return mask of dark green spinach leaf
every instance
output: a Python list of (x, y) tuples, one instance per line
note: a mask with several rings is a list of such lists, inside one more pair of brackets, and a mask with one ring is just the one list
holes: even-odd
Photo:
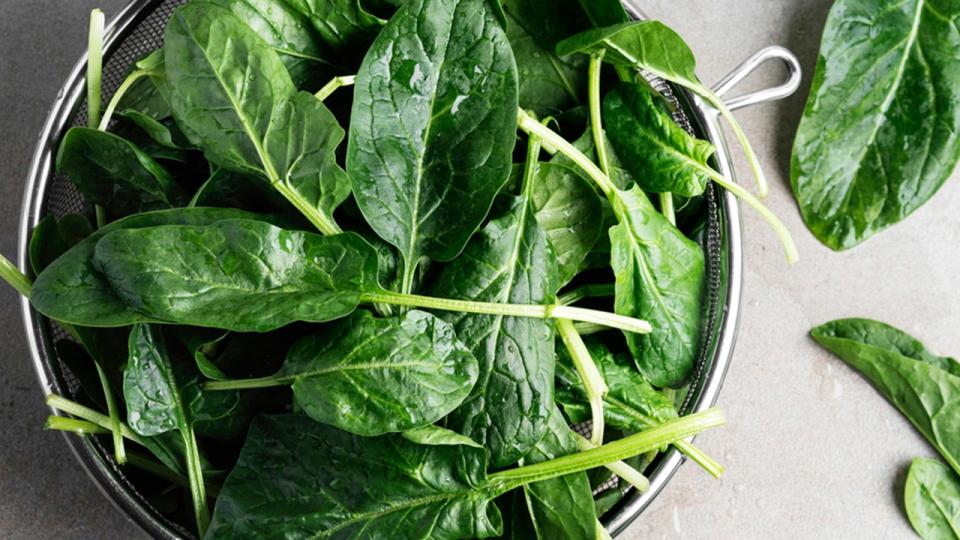
[(457, 256), (487, 214), (497, 193), (509, 178), (515, 140), (518, 93), (517, 71), (510, 45), (487, 0), (413, 0), (405, 3), (371, 46), (357, 76), (351, 120), (347, 162), (357, 201), (365, 218), (378, 235), (399, 249), (405, 261), (401, 291), (411, 293), (417, 265), (424, 256), (446, 262)]
[(955, 89), (960, 76), (960, 35), (955, 24), (960, 15), (960, 4), (938, 0), (908, 0), (894, 4), (863, 0), (838, 0), (828, 16), (810, 96), (794, 142), (790, 181), (806, 224), (819, 240), (834, 250), (848, 249), (907, 217), (929, 199), (949, 177), (960, 156), (960, 98)]

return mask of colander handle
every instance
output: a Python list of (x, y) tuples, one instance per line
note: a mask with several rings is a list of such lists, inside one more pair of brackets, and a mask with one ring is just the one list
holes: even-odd
[(787, 49), (777, 46), (771, 46), (760, 50), (741, 64), (714, 86), (713, 90), (716, 95), (721, 98), (742, 81), (758, 69), (761, 65), (770, 60), (781, 60), (788, 72), (788, 78), (782, 84), (724, 100), (729, 110), (735, 110), (759, 104), (783, 99), (793, 94), (798, 88), (801, 82), (802, 72), (799, 62), (795, 55)]

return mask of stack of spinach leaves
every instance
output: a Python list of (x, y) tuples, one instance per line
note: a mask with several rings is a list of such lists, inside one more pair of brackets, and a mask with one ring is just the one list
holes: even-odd
[[(717, 410), (679, 418), (675, 404), (690, 380), (701, 343), (705, 272), (702, 197), (709, 181), (726, 187), (762, 212), (782, 237), (790, 260), (797, 256), (788, 234), (758, 200), (708, 165), (714, 148), (674, 125), (668, 104), (641, 75), (650, 71), (722, 105), (695, 77), (693, 56), (678, 35), (658, 22), (629, 22), (619, 3), (610, 1), (418, 0), (362, 3), (356, 0), (195, 0), (173, 12), (161, 48), (141, 60), (99, 116), (100, 13), (91, 18), (90, 126), (72, 128), (63, 139), (56, 164), (90, 203), (86, 214), (47, 218), (35, 229), (30, 252), (35, 282), (2, 260), (0, 274), (73, 337), (58, 344), (59, 354), (82, 383), (75, 401), (52, 395), (50, 404), (72, 417), (50, 417), (49, 428), (110, 437), (118, 464), (126, 465), (152, 503), (209, 537), (468, 538), (593, 538), (606, 536), (597, 518), (631, 487), (648, 488), (642, 472), (654, 453), (672, 444), (716, 477), (722, 468), (685, 439), (724, 420)], [(568, 425), (592, 419), (590, 438), (578, 436)]]

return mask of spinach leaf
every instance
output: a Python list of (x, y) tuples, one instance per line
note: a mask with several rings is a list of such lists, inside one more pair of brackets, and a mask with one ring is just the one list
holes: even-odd
[(647, 451), (724, 423), (723, 416), (715, 410), (675, 420), (669, 425), (632, 436), (589, 451), (487, 475), (487, 453), (482, 449), (464, 445), (421, 446), (396, 435), (367, 438), (351, 435), (300, 416), (261, 416), (254, 422), (237, 464), (221, 489), (210, 530), (210, 538), (308, 537), (312, 538), (435, 539), (485, 538), (502, 534), (502, 516), (492, 500), (513, 489), (529, 484), (580, 472)]
[(69, 130), (61, 143), (57, 156), (57, 170), (68, 176), (81, 193), (93, 203), (105, 206), (111, 202), (118, 185), (133, 188), (168, 206), (177, 206), (185, 202), (186, 196), (168, 172), (152, 158), (128, 141), (110, 133), (85, 127), (74, 127)]
[(39, 274), (51, 264), (65, 252), (94, 232), (87, 218), (77, 214), (69, 214), (58, 220), (55, 216), (50, 215), (41, 220), (33, 230), (29, 245), (29, 257), (32, 269), (35, 274)]
[(495, 197), (509, 177), (515, 140), (518, 87), (516, 65), (507, 39), (487, 0), (413, 0), (406, 3), (384, 28), (368, 52), (357, 76), (351, 120), (347, 163), (359, 207), (368, 223), (382, 238), (399, 249), (405, 261), (401, 292), (411, 293), (417, 265), (424, 256), (447, 262), (458, 255), (488, 212)]
[(955, 472), (938, 460), (918, 458), (912, 462), (905, 486), (905, 507), (911, 524), (919, 536), (925, 540), (960, 540), (960, 478)]
[(420, 311), (411, 311), (400, 317), (378, 319), (366, 311), (359, 311), (335, 325), (308, 336), (294, 345), (289, 352), (283, 368), (276, 374), (265, 378), (206, 383), (209, 390), (257, 388), (292, 384), (296, 401), (308, 417), (361, 436), (374, 436), (428, 426), (445, 416), (462, 403), (477, 380), (477, 362), (473, 355), (457, 338), (452, 327), (430, 314)]
[(590, 19), (594, 26), (601, 27), (628, 22), (631, 18), (626, 12), (620, 0), (580, 0), (580, 4)]
[(634, 70), (639, 73), (646, 72), (686, 88), (708, 101), (726, 119), (742, 147), (757, 183), (760, 197), (766, 196), (768, 189), (767, 181), (749, 141), (733, 114), (722, 100), (700, 82), (696, 75), (696, 61), (692, 52), (680, 36), (660, 21), (646, 20), (613, 25), (586, 31), (559, 43), (556, 50), (560, 56), (581, 53), (594, 55), (603, 54), (603, 60), (620, 67)]
[(173, 92), (171, 103), (176, 120), (192, 143), (203, 149), (209, 160), (225, 168), (262, 177), (286, 198), (322, 232), (332, 235), (340, 231), (331, 213), (349, 195), (349, 181), (334, 160), (336, 149), (344, 135), (331, 112), (311, 94), (297, 92), (277, 53), (235, 15), (210, 3), (192, 3), (177, 10), (166, 28), (164, 44), (166, 70)]
[(457, 445), (464, 445), (479, 448), (483, 448), (483, 446), (469, 438), (453, 431), (436, 425), (429, 425), (408, 430), (401, 433), (404, 439), (420, 445), (436, 446)]
[(46, 268), (36, 279), (30, 300), (37, 310), (52, 319), (82, 326), (101, 327), (125, 326), (139, 322), (151, 322), (149, 318), (131, 310), (114, 292), (108, 283), (94, 266), (93, 260), (95, 246), (104, 236), (112, 231), (172, 224), (195, 225), (209, 224), (226, 219), (258, 219), (257, 215), (233, 209), (194, 208), (190, 209), (177, 209), (140, 214), (111, 223), (95, 232), (72, 248)]
[(158, 144), (166, 148), (177, 150), (182, 150), (190, 148), (189, 142), (182, 133), (170, 119), (158, 120), (149, 115), (136, 110), (128, 109), (119, 113), (122, 117), (127, 119), (138, 127), (154, 141)]
[(358, 47), (368, 47), (386, 22), (367, 12), (361, 4), (360, 0), (285, 0), (291, 7), (306, 17), (324, 44), (329, 48), (342, 55)]
[[(490, 450), (492, 464), (497, 468), (509, 465), (528, 453), (544, 435), (553, 406), (553, 384), (555, 355), (552, 323), (544, 320), (502, 316), (487, 316), (464, 313), (447, 313), (442, 318), (453, 324), (460, 339), (473, 352), (480, 364), (480, 378), (466, 402), (447, 419), (447, 426), (472, 438)], [(430, 290), (434, 295), (496, 303), (542, 304), (553, 302), (558, 286), (556, 260), (546, 235), (536, 219), (526, 197), (518, 197), (508, 201), (507, 210), (477, 234), (463, 253), (439, 274)]]
[(376, 287), (377, 254), (361, 237), (351, 233), (328, 237), (282, 229), (261, 221), (237, 219), (220, 221), (210, 226), (175, 225), (111, 231), (96, 244), (93, 262), (118, 297), (136, 313), (133, 318), (245, 332), (267, 332), (297, 321), (322, 322), (342, 317), (356, 309), (363, 293)]
[(508, 20), (506, 34), (509, 40), (516, 60), (519, 78), (519, 104), (522, 109), (534, 111), (540, 117), (560, 113), (585, 102), (586, 78), (586, 59), (581, 57), (558, 58), (554, 49), (560, 41), (589, 27), (589, 23), (576, 0), (549, 1), (545, 0), (506, 0), (502, 4)]
[[(524, 488), (524, 497), (537, 538), (547, 540), (562, 538), (570, 540), (595, 540), (597, 519), (590, 482), (585, 471), (527, 485)], [(537, 463), (579, 452), (576, 435), (568, 426), (560, 410), (554, 407), (545, 435), (522, 460), (523, 464)]]
[(812, 336), (820, 344), (859, 371), (928, 439), (955, 471), (960, 472), (960, 434), (955, 421), (960, 417), (960, 377), (939, 368), (940, 362), (929, 362), (926, 356), (909, 357), (902, 354), (896, 343), (883, 337), (863, 340), (864, 327), (868, 328), (866, 335), (878, 333), (889, 335), (888, 327), (856, 319), (834, 321), (813, 329)]
[(537, 221), (544, 230), (556, 256), (559, 269), (559, 286), (564, 286), (585, 268), (586, 258), (603, 234), (603, 211), (601, 201), (594, 187), (576, 171), (564, 165), (553, 163), (539, 163), (532, 190), (531, 201)]
[(638, 317), (649, 321), (656, 331), (645, 335), (625, 334), (639, 370), (655, 385), (661, 387), (680, 387), (689, 379), (697, 358), (701, 328), (702, 301), (705, 285), (705, 259), (701, 247), (687, 238), (662, 215), (654, 207), (638, 186), (628, 191), (619, 191), (617, 198), (611, 201), (620, 223), (610, 229), (611, 265), (616, 276), (615, 289), (615, 311), (620, 314)]
[(838, 0), (828, 16), (810, 96), (795, 138), (791, 166), (791, 183), (804, 219), (811, 232), (828, 247), (837, 250), (850, 248), (907, 217), (929, 199), (949, 177), (960, 156), (960, 98), (956, 91), (956, 81), (960, 80), (960, 38), (956, 26), (960, 4), (935, 0), (907, 0), (894, 5), (860, 0)]
[(271, 47), (277, 52), (295, 86), (299, 88), (317, 86), (322, 83), (322, 79), (330, 70), (343, 71), (346, 67), (339, 65), (338, 55), (322, 41), (311, 25), (312, 21), (306, 14), (299, 10), (295, 2), (290, 0), (203, 0), (230, 11), (236, 15)]
[(141, 436), (150, 437), (178, 431), (183, 441), (191, 496), (194, 506), (194, 515), (201, 538), (205, 533), (209, 520), (205, 487), (196, 438), (189, 409), (181, 394), (181, 383), (176, 380), (174, 365), (169, 357), (159, 329), (148, 325), (137, 324), (131, 331), (129, 345), (129, 360), (124, 373), (123, 392), (127, 407), (127, 417), (130, 428)]
[(642, 189), (649, 193), (672, 193), (687, 197), (701, 195), (712, 176), (708, 173), (708, 161), (715, 151), (712, 144), (694, 137), (674, 122), (670, 114), (657, 105), (650, 90), (641, 85), (630, 83), (618, 84), (603, 101), (603, 115), (606, 132), (615, 151)]

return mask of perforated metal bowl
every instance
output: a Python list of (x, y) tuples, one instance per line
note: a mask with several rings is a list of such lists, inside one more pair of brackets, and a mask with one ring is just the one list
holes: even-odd
[[(706, 191), (708, 286), (703, 341), (696, 371), (681, 412), (685, 414), (705, 410), (715, 403), (731, 358), (738, 327), (742, 278), (741, 231), (737, 201), (729, 194), (712, 187)], [(80, 210), (83, 200), (67, 179), (55, 174), (52, 166), (61, 138), (69, 127), (86, 123), (84, 96), (86, 55), (77, 64), (61, 90), (43, 128), (27, 180), (20, 226), (18, 263), (21, 270), (28, 273), (28, 243), (32, 230), (46, 214), (62, 215)], [(103, 91), (107, 99), (123, 79), (133, 62), (161, 44), (163, 28), (172, 11), (186, 0), (135, 0), (114, 18), (106, 32)], [(148, 503), (96, 438), (68, 436), (66, 442), (105, 496), (154, 538), (191, 538), (191, 530), (168, 519)], [(74, 397), (78, 384), (57, 356), (53, 343), (64, 336), (62, 331), (32, 309), (28, 301), (22, 300), (22, 313), (33, 362), (45, 396), (54, 393)], [(651, 77), (653, 85), (674, 103), (679, 125), (714, 144), (717, 149), (714, 165), (722, 173), (735, 176), (726, 142), (719, 125), (716, 111), (691, 94)], [(784, 84), (728, 100), (728, 107), (735, 109), (787, 97), (799, 86), (800, 68), (795, 56), (780, 47), (771, 47), (758, 52), (714, 87), (722, 97), (767, 59), (782, 60), (790, 75)], [(623, 531), (663, 488), (685, 459), (673, 448), (660, 456), (648, 471), (651, 487), (646, 493), (630, 493), (602, 519), (612, 535)], [(624, 4), (636, 18), (643, 18), (637, 0), (628, 0)]]

